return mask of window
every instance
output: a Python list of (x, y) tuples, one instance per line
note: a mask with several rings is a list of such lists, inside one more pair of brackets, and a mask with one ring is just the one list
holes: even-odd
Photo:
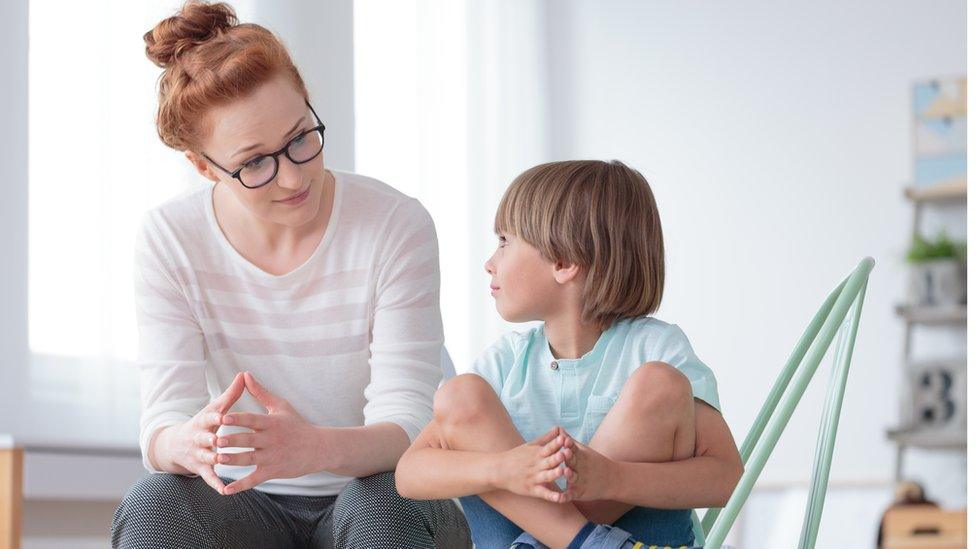
[(122, 402), (131, 407), (138, 400), (137, 371), (132, 365), (137, 345), (132, 279), (134, 237), (144, 211), (187, 188), (196, 178), (184, 156), (161, 145), (154, 127), (155, 81), (161, 71), (146, 59), (141, 34), (180, 5), (175, 1), (127, 2), (104, 0), (65, 3), (52, 0), (34, 0), (29, 7), (29, 343), (31, 351), (30, 389), (35, 399), (98, 403)]

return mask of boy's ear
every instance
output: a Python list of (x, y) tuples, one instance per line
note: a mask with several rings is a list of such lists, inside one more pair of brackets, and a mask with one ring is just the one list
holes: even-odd
[(566, 284), (576, 279), (580, 274), (582, 270), (578, 264), (568, 262), (562, 260), (558, 260), (552, 264), (554, 278), (558, 284)]
[(209, 162), (200, 155), (192, 151), (188, 150), (184, 152), (186, 157), (198, 172), (201, 175), (207, 179), (215, 183), (219, 182), (219, 179)]

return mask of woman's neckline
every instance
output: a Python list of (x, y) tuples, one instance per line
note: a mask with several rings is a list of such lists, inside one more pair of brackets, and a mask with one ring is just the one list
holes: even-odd
[(214, 202), (214, 190), (217, 186), (213, 185), (205, 192), (206, 200), (205, 208), (209, 224), (220, 245), (229, 256), (244, 269), (256, 276), (272, 281), (280, 281), (287, 280), (306, 270), (323, 251), (328, 245), (334, 235), (341, 211), (341, 202), (343, 191), (344, 173), (329, 168), (326, 172), (332, 175), (334, 182), (334, 188), (332, 200), (332, 207), (325, 231), (315, 249), (303, 263), (290, 271), (277, 275), (264, 270), (253, 263), (245, 257), (235, 248), (221, 228), (217, 220)]

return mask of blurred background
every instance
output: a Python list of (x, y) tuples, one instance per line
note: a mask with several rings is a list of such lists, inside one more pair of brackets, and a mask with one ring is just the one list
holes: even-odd
[[(821, 546), (874, 547), (882, 515), (910, 479), (944, 510), (962, 510), (966, 504), (966, 2), (902, 0), (713, 3), (570, 0), (292, 0), (232, 2), (241, 20), (263, 24), (279, 34), (291, 51), (326, 124), (326, 166), (376, 177), (421, 200), (436, 221), (441, 248), (442, 306), (448, 349), (461, 373), (484, 347), (510, 328), (494, 311), (482, 265), (496, 243), (491, 229), (495, 206), (512, 177), (539, 162), (579, 158), (620, 159), (645, 174), (655, 194), (664, 226), (667, 276), (661, 319), (680, 325), (718, 380), (725, 417), (740, 444), (802, 330), (829, 291), (866, 255), (878, 260), (869, 282), (839, 430), (820, 538)], [(142, 34), (182, 5), (178, 0), (60, 2), (53, 0), (7, 0), (0, 6), (0, 94), (3, 197), (0, 208), (0, 445), (23, 447), (22, 547), (105, 547), (114, 504), (142, 472), (136, 455), (139, 405), (131, 252), (142, 212), (194, 185), (203, 185), (182, 155), (161, 145), (154, 128), (158, 69), (145, 58)], [(737, 547), (770, 548), (796, 544), (802, 522), (827, 373), (815, 376), (728, 540)], [(0, 498), (0, 516), (15, 513), (13, 500)]]

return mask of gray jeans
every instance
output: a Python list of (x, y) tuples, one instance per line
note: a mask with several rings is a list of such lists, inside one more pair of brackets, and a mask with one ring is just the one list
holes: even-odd
[(112, 547), (125, 549), (220, 548), (310, 548), (321, 549), (344, 548), (471, 548), (470, 534), (464, 515), (451, 500), (420, 501), (404, 499), (396, 492), (393, 474), (388, 472), (353, 480), (336, 496), (304, 496), (276, 495), (250, 490), (229, 496), (220, 496), (200, 478), (166, 474), (150, 474), (131, 488), (118, 507), (112, 526)]

